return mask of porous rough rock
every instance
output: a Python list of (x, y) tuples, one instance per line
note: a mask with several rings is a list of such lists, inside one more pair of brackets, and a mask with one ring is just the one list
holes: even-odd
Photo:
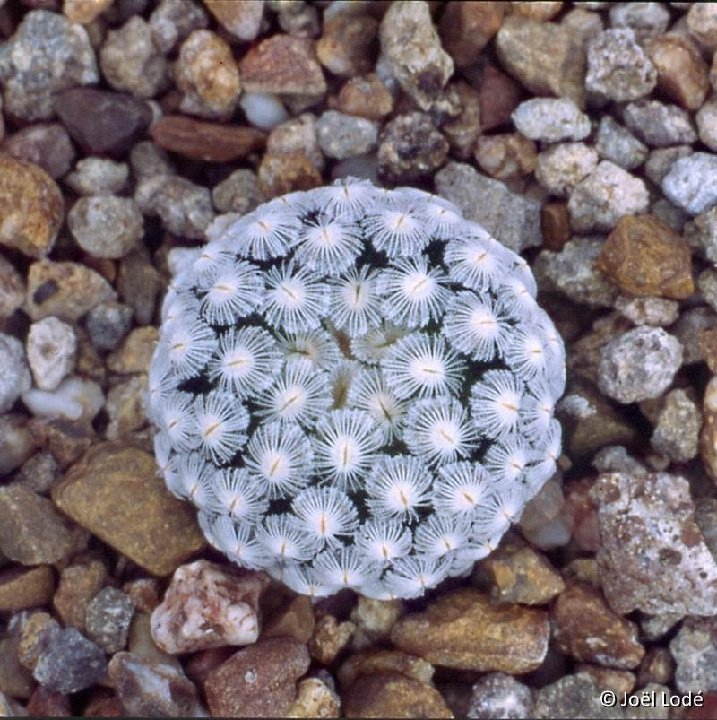
[(535, 170), (535, 176), (539, 183), (553, 195), (560, 197), (568, 197), (576, 185), (590, 174), (598, 164), (599, 156), (595, 149), (582, 143), (558, 143), (539, 153)]
[(662, 147), (684, 143), (689, 144), (695, 142), (697, 138), (690, 116), (682, 108), (655, 100), (643, 99), (626, 105), (623, 112), (624, 121), (628, 129), (647, 145), (651, 147)]
[(675, 682), (679, 691), (683, 693), (701, 693), (717, 691), (717, 618), (686, 618), (677, 634), (670, 642), (669, 646), (671, 654), (676, 664), (675, 673)]
[(382, 52), (387, 62), (393, 77), (422, 110), (429, 110), (438, 97), (453, 73), (454, 65), (452, 58), (442, 48), (440, 39), (432, 22), (428, 3), (421, 0), (417, 1), (399, 0), (390, 4), (379, 29)]
[(618, 402), (626, 404), (657, 397), (663, 393), (671, 384), (681, 364), (683, 355), (682, 347), (678, 339), (661, 328), (641, 326), (616, 337), (606, 344), (602, 349), (600, 357), (598, 383), (601, 391)]
[(713, 99), (703, 105), (698, 111), (695, 116), (699, 138), (706, 145), (713, 151), (717, 151), (717, 101)]
[(73, 327), (53, 317), (47, 317), (31, 325), (27, 340), (27, 359), (36, 384), (41, 390), (54, 390), (64, 378), (72, 372), (77, 348), (77, 340)]
[(204, 560), (199, 560), (180, 567), (175, 571), (163, 602), (152, 612), (152, 638), (161, 649), (173, 655), (213, 647), (250, 645), (258, 639), (260, 628), (259, 599), (269, 580), (263, 573), (252, 573), (241, 575)]
[(445, 594), (430, 604), (424, 612), (409, 614), (398, 621), (392, 629), (391, 640), (398, 648), (423, 658), (434, 664), (446, 667), (484, 672), (499, 671), (513, 674), (529, 672), (539, 667), (547, 652), (549, 631), (547, 614), (543, 611), (514, 604), (493, 605), (486, 595), (470, 589), (464, 589)]
[(658, 416), (651, 439), (651, 444), (654, 450), (668, 457), (674, 462), (683, 463), (691, 460), (697, 455), (702, 418), (699, 410), (694, 402), (683, 389), (678, 388), (668, 393), (665, 399), (665, 403)]
[(287, 712), (287, 717), (314, 718), (323, 718), (328, 717), (337, 718), (341, 716), (341, 700), (335, 691), (327, 684), (318, 678), (306, 678), (298, 683), (298, 696)]
[(375, 122), (363, 118), (346, 115), (334, 110), (326, 110), (316, 122), (316, 135), (319, 146), (327, 157), (339, 160), (363, 154), (375, 149), (377, 140), (377, 126)]
[(648, 155), (648, 148), (630, 132), (619, 124), (609, 116), (603, 116), (600, 121), (596, 139), (595, 148), (602, 159), (609, 160), (626, 170), (631, 170), (643, 164)]
[(637, 609), (650, 614), (676, 613), (702, 615), (717, 615), (717, 566), (695, 521), (694, 508), (687, 481), (679, 476), (665, 473), (647, 474), (612, 473), (600, 476), (592, 491), (592, 496), (598, 507), (601, 541), (597, 556), (602, 589), (612, 609), (619, 614), (625, 614)]
[(676, 160), (662, 180), (662, 188), (666, 196), (674, 203), (692, 215), (702, 214), (717, 204), (717, 155), (703, 152), (696, 152), (691, 155)]
[(589, 117), (569, 98), (534, 98), (523, 102), (513, 111), (512, 118), (514, 123), (519, 132), (530, 139), (553, 143), (568, 140), (578, 141), (584, 139), (592, 131)]

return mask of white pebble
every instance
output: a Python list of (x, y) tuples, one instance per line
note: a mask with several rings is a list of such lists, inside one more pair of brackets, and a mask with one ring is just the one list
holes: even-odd
[(250, 92), (244, 94), (239, 101), (239, 104), (243, 110), (249, 123), (256, 127), (269, 130), (289, 119), (289, 114), (276, 96), (271, 94), (256, 92)]
[(22, 395), (23, 402), (33, 415), (51, 418), (63, 418), (74, 421), (84, 419), (91, 421), (104, 405), (105, 399), (101, 389), (97, 383), (76, 377), (71, 377), (62, 382), (53, 392), (32, 388)]
[(28, 360), (36, 385), (42, 390), (54, 390), (65, 377), (73, 371), (77, 344), (75, 333), (72, 327), (55, 317), (47, 317), (31, 325), (27, 340), (26, 349)]

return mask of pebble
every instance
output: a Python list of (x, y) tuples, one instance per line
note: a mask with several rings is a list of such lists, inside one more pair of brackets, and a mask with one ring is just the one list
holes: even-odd
[(74, 376), (64, 379), (53, 392), (33, 388), (22, 395), (22, 400), (26, 407), (36, 416), (62, 420), (63, 419), (89, 424), (105, 404), (105, 398), (101, 388), (96, 382)]
[(428, 2), (399, 0), (390, 4), (379, 28), (379, 33), (382, 53), (389, 66), (391, 74), (407, 95), (411, 97), (421, 110), (427, 111), (438, 99), (454, 70), (453, 60), (444, 50), (431, 18)]
[(151, 141), (143, 141), (135, 144), (130, 153), (130, 165), (133, 176), (137, 182), (158, 175), (171, 175), (175, 174), (174, 168), (169, 159), (167, 152)]
[(143, 135), (152, 120), (152, 113), (148, 104), (128, 94), (108, 91), (92, 88), (74, 88), (55, 95), (54, 100), (55, 111), (70, 135), (86, 154), (108, 154), (112, 156), (122, 156), (129, 151), (137, 139)]
[(613, 720), (625, 717), (622, 713), (618, 715), (615, 709), (600, 702), (600, 688), (591, 674), (586, 672), (565, 675), (556, 681), (537, 690), (534, 697), (533, 718), (539, 719), (548, 718), (569, 720), (576, 717), (588, 717), (594, 720)]
[(324, 169), (324, 157), (317, 141), (317, 132), (316, 117), (310, 113), (304, 113), (274, 128), (267, 139), (267, 153), (274, 155), (279, 155), (298, 151), (307, 156), (313, 166), (320, 172)]
[(268, 152), (264, 155), (258, 171), (259, 189), (263, 196), (267, 198), (277, 197), (292, 192), (311, 189), (323, 185), (323, 179), (310, 156), (303, 151), (297, 150), (279, 154)]
[(717, 483), (717, 380), (712, 376), (705, 388), (702, 407), (704, 420), (700, 436), (700, 453), (706, 472)]
[(247, 92), (279, 93), (289, 95), (318, 95), (326, 92), (326, 83), (322, 69), (315, 56), (313, 41), (309, 39), (295, 38), (286, 35), (276, 34), (251, 47), (239, 63), (241, 85)]
[(167, 231), (177, 236), (189, 239), (204, 239), (204, 232), (214, 217), (209, 190), (194, 183), (183, 177), (163, 175), (156, 175), (139, 181), (135, 190), (134, 199), (143, 214), (158, 215)]
[(584, 53), (578, 39), (567, 29), (557, 24), (547, 23), (512, 15), (506, 18), (497, 34), (496, 47), (500, 63), (529, 90), (538, 95), (550, 95), (569, 98), (582, 107), (584, 95), (583, 85), (585, 70)]
[(92, 599), (86, 607), (85, 626), (88, 637), (96, 643), (109, 655), (122, 651), (126, 646), (129, 629), (134, 612), (134, 604), (129, 596), (113, 587), (105, 587), (96, 595)]
[(144, 232), (143, 218), (133, 199), (114, 195), (93, 195), (80, 198), (75, 203), (68, 214), (68, 226), (78, 245), (92, 257), (118, 259), (129, 253), (142, 239)]
[(47, 317), (31, 325), (28, 335), (26, 345), (27, 359), (37, 387), (43, 390), (54, 390), (64, 378), (73, 371), (77, 346), (77, 340), (72, 326), (65, 323), (54, 317)]
[(697, 215), (705, 212), (717, 203), (717, 155), (703, 152), (696, 152), (691, 155), (676, 160), (662, 181), (661, 187), (667, 197), (674, 203), (692, 215)]
[(511, 116), (518, 131), (530, 139), (553, 143), (568, 140), (578, 141), (583, 139), (591, 133), (591, 126), (589, 117), (581, 111), (575, 103), (569, 98), (534, 98), (522, 102), (515, 110)]
[(377, 145), (378, 128), (375, 122), (364, 118), (350, 116), (334, 110), (327, 110), (318, 119), (316, 125), (316, 135), (319, 146), (326, 157), (339, 160), (367, 153), (375, 149)]
[(336, 76), (353, 77), (369, 72), (375, 66), (375, 44), (379, 23), (375, 18), (367, 14), (342, 13), (324, 20), (323, 34), (316, 44), (316, 55), (323, 66)]
[(167, 55), (173, 48), (194, 30), (204, 28), (208, 25), (208, 16), (202, 7), (191, 0), (161, 0), (150, 16), (149, 22), (152, 32), (152, 40), (158, 51)]
[(519, 133), (510, 133), (508, 134), (484, 135), (478, 138), (478, 142), (475, 154), (475, 158), (482, 170), (492, 177), (501, 180), (529, 174), (536, 168), (537, 160), (537, 153), (534, 143)]
[(711, 309), (704, 307), (696, 307), (682, 311), (673, 329), (675, 334), (683, 347), (683, 364), (688, 365), (705, 360), (699, 340), (701, 331), (717, 328), (717, 318)]
[(690, 461), (697, 455), (702, 418), (699, 410), (694, 402), (684, 390), (676, 389), (667, 394), (664, 405), (659, 413), (657, 422), (652, 433), (651, 444), (655, 451), (670, 458), (673, 462), (682, 463)]
[(101, 303), (92, 309), (86, 316), (84, 322), (94, 347), (100, 351), (114, 350), (129, 330), (132, 322), (133, 312), (131, 308), (118, 302), (111, 301)]
[(89, 196), (94, 195), (114, 195), (119, 194), (125, 189), (129, 176), (129, 168), (127, 164), (100, 157), (87, 157), (78, 161), (73, 171), (64, 176), (63, 182), (79, 195)]
[(309, 669), (310, 659), (306, 646), (288, 638), (274, 638), (264, 640), (238, 651), (211, 673), (203, 686), (210, 713), (214, 716), (257, 717), (283, 717), (297, 698), (297, 682)]
[(0, 255), (0, 319), (7, 318), (11, 316), (23, 303), (25, 298), (25, 286), (23, 278), (17, 271), (13, 265)]
[(429, 685), (397, 672), (381, 672), (360, 676), (344, 695), (342, 711), (346, 717), (417, 717), (450, 718), (455, 717), (437, 690)]
[[(0, 573), (0, 611), (6, 613), (49, 604), (52, 600), (55, 590), (55, 581), (53, 569), (48, 565), (41, 565), (27, 569), (15, 567)], [(0, 641), (0, 662), (2, 664), (6, 650), (2, 646), (2, 641)], [(0, 667), (0, 689), (7, 691), (2, 682), (2, 670)]]
[(54, 420), (46, 418), (35, 417), (28, 422), (27, 426), (37, 443), (47, 448), (62, 469), (69, 467), (75, 461), (88, 449), (95, 437), (95, 433), (91, 426), (77, 422), (71, 422), (64, 420)]
[(649, 474), (633, 474), (615, 473), (600, 476), (593, 490), (593, 498), (598, 506), (602, 545), (597, 555), (602, 590), (611, 608), (621, 615), (637, 609), (650, 614), (678, 613), (700, 615), (714, 614), (717, 598), (717, 566), (694, 520), (694, 506), (687, 481), (680, 476), (663, 473)]
[(154, 43), (152, 25), (140, 16), (134, 15), (120, 29), (109, 30), (99, 53), (100, 66), (104, 77), (112, 89), (130, 93), (137, 98), (146, 99), (155, 97), (166, 89), (169, 83), (168, 61)]
[(402, 600), (377, 600), (359, 595), (357, 604), (351, 612), (350, 619), (354, 624), (356, 629), (352, 638), (352, 647), (357, 650), (383, 641), (388, 637), (393, 626), (404, 613), (404, 606)]
[[(18, 413), (6, 413), (0, 416), (0, 475), (6, 475), (10, 473), (28, 460), (37, 448), (39, 444), (28, 426), (27, 417)], [(2, 335), (0, 335), (0, 345), (2, 342)]]
[[(305, 645), (313, 635), (315, 624), (313, 606), (308, 596), (298, 595), (288, 597), (282, 596), (272, 588), (263, 594), (264, 605), (263, 610), (266, 617), (261, 635), (263, 639), (274, 637), (289, 637)], [(271, 615), (266, 608), (266, 602), (275, 600), (278, 604)]]
[(691, 246), (696, 249), (710, 261), (717, 264), (717, 207), (714, 207), (709, 210), (696, 216), (693, 221), (686, 224), (685, 229), (685, 236)]
[(258, 187), (258, 180), (254, 171), (247, 169), (239, 169), (230, 174), (226, 179), (214, 186), (211, 191), (212, 199), (215, 209), (220, 213), (234, 213), (245, 214), (255, 209), (262, 202), (262, 197)]
[(0, 245), (18, 250), (24, 254), (34, 258), (43, 257), (51, 251), (64, 218), (64, 201), (61, 191), (53, 179), (38, 165), (0, 153), (0, 215), (2, 222), (0, 229)]
[(532, 0), (511, 0), (510, 4), (510, 12), (516, 16), (532, 19), (541, 22), (545, 22), (553, 18), (562, 10), (564, 3), (562, 0), (547, 0), (536, 5)]
[(58, 630), (41, 653), (33, 672), (33, 677), (48, 689), (67, 694), (78, 692), (95, 684), (105, 675), (107, 668), (105, 655), (101, 648), (85, 637), (75, 627)]
[(475, 566), (472, 577), (475, 584), (490, 590), (491, 596), (500, 603), (518, 603), (530, 605), (547, 604), (557, 595), (563, 591), (565, 586), (559, 574), (541, 554), (516, 539), (511, 538), (503, 542), (490, 556)]
[(26, 12), (12, 37), (4, 43), (0, 57), (0, 80), (3, 84), (3, 98), (4, 110), (8, 115), (29, 121), (51, 119), (54, 114), (53, 100), (56, 93), (78, 85), (97, 83), (99, 79), (95, 55), (86, 30), (60, 14), (42, 9)]
[(545, 249), (558, 252), (562, 250), (571, 237), (571, 232), (569, 220), (569, 216), (566, 203), (562, 202), (547, 202), (541, 208), (541, 230), (543, 237), (543, 246)]
[(614, 338), (602, 350), (599, 368), (598, 385), (604, 394), (620, 403), (626, 404), (658, 397), (670, 386), (681, 364), (683, 355), (682, 348), (677, 338), (660, 328), (641, 326)]
[(637, 674), (636, 683), (639, 686), (643, 686), (649, 683), (669, 684), (672, 680), (674, 673), (674, 663), (668, 649), (664, 647), (657, 646), (647, 650)]
[(599, 592), (587, 585), (571, 582), (558, 597), (552, 608), (551, 615), (554, 639), (559, 650), (579, 662), (597, 663), (608, 667), (626, 670), (637, 668), (644, 655), (645, 651), (638, 639), (638, 629), (636, 624), (619, 616), (610, 609)]
[(261, 129), (270, 130), (289, 119), (289, 115), (279, 98), (275, 95), (266, 93), (253, 92), (242, 94), (238, 102), (245, 115), (248, 122), (252, 125)]
[(64, 4), (63, 11), (66, 17), (74, 23), (78, 23), (84, 25), (92, 23), (95, 19), (111, 5), (112, 0), (66, 0)]
[(356, 628), (351, 621), (338, 622), (333, 615), (325, 615), (317, 621), (311, 638), (308, 643), (308, 648), (311, 656), (323, 665), (330, 665), (348, 644)]
[(337, 718), (341, 716), (341, 700), (335, 691), (319, 678), (306, 678), (298, 683), (298, 696), (287, 712), (287, 717), (317, 718), (328, 717)]
[(234, 0), (230, 4), (219, 0), (205, 0), (206, 7), (229, 33), (238, 39), (249, 41), (256, 38), (261, 27), (263, 15), (263, 0)]
[(717, 49), (717, 8), (708, 3), (704, 4), (697, 3), (692, 5), (686, 16), (686, 24), (690, 34), (707, 50), (713, 52)]
[(34, 610), (19, 616), (20, 640), (17, 652), (20, 663), (25, 667), (31, 670), (35, 668), (40, 655), (50, 642), (61, 630), (60, 624), (45, 611)]
[(381, 133), (377, 156), (379, 175), (394, 183), (411, 182), (432, 174), (444, 164), (448, 154), (448, 143), (442, 134), (438, 131), (428, 115), (421, 112), (416, 111), (401, 115), (397, 115), (385, 125)]
[(476, 81), (478, 93), (479, 114), (481, 131), (488, 131), (510, 122), (511, 115), (522, 99), (523, 93), (520, 85), (508, 75), (504, 73), (492, 64), (487, 64), (482, 68)]
[(27, 700), (32, 694), (35, 684), (31, 674), (19, 661), (18, 655), (19, 643), (19, 637), (16, 635), (0, 639), (0, 692), (6, 693), (13, 698)]
[(511, 676), (503, 673), (488, 673), (472, 686), (470, 703), (467, 713), (467, 717), (477, 720), (492, 720), (497, 717), (506, 720), (519, 720), (533, 716), (533, 694), (530, 688)]
[(0, 365), (4, 370), (0, 379), (0, 412), (5, 412), (11, 409), (17, 399), (31, 387), (31, 378), (22, 344), (17, 338), (0, 332)]
[(678, 319), (679, 307), (677, 301), (662, 298), (650, 297), (638, 298), (621, 296), (616, 299), (614, 306), (622, 315), (637, 325), (652, 325), (665, 327), (673, 324)]
[(637, 3), (627, 2), (610, 4), (609, 17), (611, 26), (616, 28), (629, 27), (634, 31), (637, 40), (641, 42), (664, 32), (668, 26), (670, 19), (669, 9), (659, 2), (641, 2)]
[[(281, 3), (277, 13), (280, 27), (291, 36), (305, 38), (315, 38), (319, 36), (320, 30), (319, 12), (316, 6), (302, 0), (298, 2), (286, 3)], [(325, 21), (329, 19), (330, 15), (328, 12), (324, 17)]]
[(375, 649), (371, 651), (352, 655), (345, 660), (338, 669), (337, 675), (340, 685), (344, 688), (349, 688), (362, 675), (390, 672), (397, 672), (426, 684), (432, 683), (435, 669), (429, 662), (414, 655), (407, 654), (396, 650)]
[(668, 98), (687, 110), (698, 110), (703, 103), (709, 87), (708, 68), (695, 45), (686, 38), (675, 34), (667, 34), (649, 39), (645, 44), (645, 49), (658, 74), (658, 89)]
[(222, 119), (230, 117), (234, 110), (241, 90), (238, 68), (229, 45), (218, 35), (208, 30), (200, 29), (192, 32), (182, 43), (174, 69), (177, 89), (183, 94), (179, 107), (183, 112), (208, 118)]
[(2, 151), (15, 158), (41, 167), (49, 176), (55, 180), (65, 175), (71, 167), (76, 154), (68, 134), (62, 125), (58, 123), (37, 123), (21, 129), (6, 138), (2, 144)]
[(605, 115), (601, 118), (596, 138), (595, 147), (601, 158), (612, 162), (626, 170), (635, 169), (644, 163), (648, 154), (648, 148), (630, 132), (619, 124), (609, 116)]
[(32, 320), (36, 321), (49, 316), (55, 316), (59, 319), (69, 323), (77, 321), (86, 313), (100, 303), (115, 300), (115, 292), (107, 281), (98, 273), (78, 263), (41, 260), (30, 265), (27, 281), (27, 294), (24, 308)]
[(107, 439), (112, 440), (127, 439), (131, 441), (131, 434), (144, 428), (147, 421), (145, 407), (145, 399), (148, 388), (148, 380), (146, 374), (130, 378), (111, 387), (108, 394), (106, 407), (109, 421), (107, 427)]
[(601, 33), (604, 28), (602, 18), (598, 13), (589, 11), (580, 7), (575, 7), (563, 16), (561, 23), (564, 28), (577, 37), (581, 45), (585, 46), (587, 42)]
[(54, 483), (59, 479), (60, 473), (59, 467), (53, 456), (47, 450), (39, 450), (24, 462), (15, 476), (14, 481), (41, 495), (46, 495)]
[[(62, 511), (105, 542), (154, 575), (165, 576), (173, 572), (179, 564), (204, 546), (204, 540), (193, 513), (181, 502), (169, 494), (157, 472), (155, 461), (151, 455), (137, 448), (106, 443), (97, 445), (69, 470), (62, 481), (53, 488), (53, 500)], [(142, 507), (142, 513), (136, 513), (136, 507)]]
[(630, 131), (650, 147), (661, 147), (683, 143), (692, 144), (698, 139), (689, 116), (682, 108), (655, 100), (641, 100), (625, 106), (623, 113), (625, 123)]
[(77, 557), (67, 566), (60, 571), (59, 584), (53, 600), (53, 606), (59, 618), (65, 626), (72, 626), (84, 633), (87, 607), (89, 603), (108, 582), (108, 571), (103, 561), (96, 556), (85, 554)]
[(148, 577), (140, 577), (125, 582), (121, 589), (131, 598), (137, 612), (146, 614), (150, 613), (159, 605), (162, 587), (158, 578)]
[(616, 28), (603, 31), (587, 43), (587, 72), (585, 78), (585, 86), (587, 91), (603, 101), (628, 102), (637, 100), (649, 94), (657, 84), (657, 73), (648, 56), (636, 41), (635, 34), (631, 28)]
[(712, 373), (717, 373), (717, 331), (714, 327), (700, 329), (698, 336), (698, 341), (700, 356), (707, 364)]
[(608, 276), (624, 294), (639, 296), (655, 296), (678, 300), (689, 297), (695, 290), (692, 274), (691, 251), (685, 240), (662, 221), (651, 215), (623, 215), (602, 246), (596, 266)]
[(649, 207), (649, 195), (643, 180), (632, 175), (610, 161), (602, 160), (590, 174), (576, 185), (568, 202), (568, 208), (572, 228), (576, 233), (609, 232), (614, 228), (621, 217), (625, 215), (636, 215), (646, 212)]
[(558, 143), (540, 152), (538, 156), (535, 171), (535, 176), (539, 183), (554, 196), (561, 197), (568, 197), (577, 184), (589, 175), (597, 167), (599, 156), (595, 149), (582, 143)]
[(669, 646), (671, 654), (676, 664), (675, 675), (675, 681), (678, 690), (682, 693), (692, 692), (697, 693), (713, 692), (717, 690), (717, 624), (714, 618), (687, 618), (682, 624), (677, 634), (670, 642)]
[(218, 565), (204, 560), (199, 560), (190, 564), (181, 566), (175, 571), (163, 602), (152, 612), (152, 637), (159, 648), (173, 655), (214, 647), (251, 645), (257, 641), (260, 632), (259, 600), (268, 583), (268, 578), (261, 573), (238, 574), (230, 568), (225, 569)]
[(450, 668), (485, 672), (498, 671), (513, 674), (529, 672), (538, 668), (545, 657), (548, 647), (549, 625), (547, 615), (544, 611), (513, 604), (493, 605), (486, 595), (470, 589), (463, 589), (446, 593), (430, 603), (424, 612), (411, 613), (400, 619), (392, 628), (391, 639), (394, 645), (405, 652), (417, 655), (431, 663)]
[(435, 176), (436, 189), (441, 196), (458, 206), (466, 218), (477, 222), (513, 251), (519, 253), (526, 247), (540, 246), (542, 239), (540, 233), (540, 203), (528, 197), (511, 192), (503, 183), (478, 173), (474, 168), (465, 163), (449, 162)]
[(126, 716), (199, 717), (206, 714), (200, 703), (195, 685), (186, 676), (181, 669), (164, 663), (147, 661), (133, 652), (118, 652), (111, 659), (108, 666), (108, 673)]
[(547, 551), (566, 545), (569, 541), (573, 522), (569, 506), (566, 504), (562, 489), (557, 480), (548, 480), (541, 489), (526, 505), (520, 521), (520, 529), (523, 536), (528, 542), (540, 550)]
[(139, 325), (149, 325), (154, 317), (159, 293), (164, 287), (164, 282), (160, 274), (150, 261), (149, 255), (145, 248), (131, 253), (121, 260), (117, 281), (117, 287), (124, 302), (133, 309), (135, 322)]
[(469, 66), (478, 60), (483, 50), (496, 34), (500, 28), (505, 14), (505, 7), (503, 3), (489, 1), (478, 3), (450, 3), (445, 6), (439, 25), (439, 31), (444, 49), (452, 58), (458, 69)]
[(673, 163), (678, 159), (693, 154), (694, 151), (691, 146), (685, 145), (678, 145), (670, 147), (654, 149), (650, 153), (645, 163), (644, 168), (645, 175), (656, 185), (660, 185), (663, 178), (669, 171)]
[(457, 81), (450, 86), (457, 94), (461, 104), (460, 114), (444, 123), (441, 128), (443, 135), (448, 141), (452, 155), (461, 160), (468, 160), (472, 157), (475, 144), (481, 130), (480, 103), (480, 95), (474, 88), (462, 81)]
[(699, 138), (710, 150), (717, 151), (717, 101), (714, 99), (704, 104), (697, 112), (695, 117)]

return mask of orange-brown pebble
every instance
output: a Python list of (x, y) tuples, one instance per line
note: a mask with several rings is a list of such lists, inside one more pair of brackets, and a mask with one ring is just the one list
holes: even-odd
[(549, 250), (558, 252), (562, 250), (565, 245), (570, 238), (571, 232), (567, 204), (562, 202), (550, 202), (542, 206), (541, 211), (541, 227), (543, 238), (543, 247)]
[(259, 187), (264, 196), (268, 198), (276, 197), (291, 192), (299, 190), (306, 190), (323, 185), (323, 178), (310, 157), (304, 151), (294, 151), (278, 154), (265, 153), (258, 171)]
[(458, 67), (465, 67), (475, 62), (484, 48), (499, 30), (505, 13), (505, 2), (454, 2), (447, 3), (439, 25), (439, 30), (444, 48), (451, 56)]
[(63, 7), (63, 14), (72, 22), (84, 25), (92, 22), (115, 1), (113, 0), (65, 0)]
[(365, 76), (350, 78), (342, 87), (336, 101), (337, 109), (347, 114), (362, 117), (373, 120), (380, 120), (390, 114), (393, 109), (393, 97), (386, 87), (374, 73)]

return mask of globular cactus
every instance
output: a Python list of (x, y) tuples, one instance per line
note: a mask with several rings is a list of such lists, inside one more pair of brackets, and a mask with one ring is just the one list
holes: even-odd
[(265, 570), (298, 592), (321, 597), (347, 586), (374, 598), (416, 597), (448, 576), (466, 574), (474, 562), (488, 554), (555, 469), (562, 435), (553, 410), (565, 384), (564, 346), (549, 317), (535, 302), (536, 286), (526, 263), (443, 199), (412, 188), (379, 189), (367, 182), (341, 182), (332, 186), (280, 197), (227, 224), (191, 265), (177, 274), (164, 304), (161, 333), (150, 371), (149, 411), (156, 428), (156, 457), (170, 491), (198, 506), (200, 523), (209, 541), (239, 565)]

